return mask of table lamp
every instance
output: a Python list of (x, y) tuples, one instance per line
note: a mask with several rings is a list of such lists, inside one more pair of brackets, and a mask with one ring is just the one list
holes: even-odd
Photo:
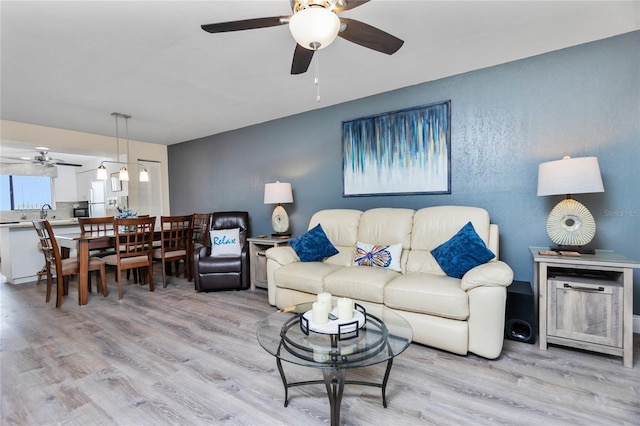
[(271, 236), (280, 237), (291, 236), (291, 232), (288, 232), (289, 226), (289, 219), (286, 210), (282, 207), (281, 203), (292, 203), (293, 199), (291, 185), (290, 183), (282, 183), (278, 181), (274, 183), (269, 183), (265, 184), (264, 200), (264, 204), (277, 204), (273, 211), (271, 221), (274, 232)]
[(583, 254), (592, 254), (596, 251), (585, 246), (594, 239), (596, 228), (594, 218), (584, 205), (571, 198), (571, 194), (595, 193), (604, 191), (599, 165), (596, 157), (589, 157), (573, 158), (566, 156), (561, 160), (547, 162), (539, 165), (537, 195), (542, 196), (566, 194), (566, 198), (557, 204), (550, 213), (546, 225), (547, 233), (551, 241), (559, 246), (551, 249), (557, 251), (576, 251)]

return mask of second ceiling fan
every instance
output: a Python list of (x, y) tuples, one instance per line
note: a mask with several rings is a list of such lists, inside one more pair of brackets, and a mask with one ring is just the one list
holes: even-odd
[(337, 36), (367, 48), (391, 55), (397, 51), (403, 45), (404, 41), (377, 28), (353, 19), (338, 17), (338, 13), (355, 8), (371, 0), (291, 0), (293, 15), (250, 19), (202, 25), (202, 29), (210, 33), (219, 33), (271, 27), (288, 24), (291, 32), (297, 43), (294, 53), (291, 70), (291, 74), (301, 74), (307, 71), (315, 51), (327, 47)]

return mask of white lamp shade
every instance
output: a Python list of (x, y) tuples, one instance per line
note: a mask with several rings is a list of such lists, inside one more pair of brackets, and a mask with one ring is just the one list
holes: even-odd
[(331, 44), (336, 38), (340, 28), (340, 20), (336, 14), (322, 7), (309, 7), (294, 14), (289, 21), (289, 28), (292, 35), (298, 44), (306, 49), (315, 50), (323, 49)]
[(290, 183), (282, 183), (278, 181), (275, 183), (269, 183), (265, 184), (264, 200), (264, 204), (273, 204), (292, 203), (293, 199), (291, 185)]
[(591, 193), (604, 192), (603, 184), (597, 157), (587, 157), (575, 158), (565, 157), (561, 160), (548, 162), (539, 164), (537, 196), (544, 196), (550, 195)]
[(149, 182), (149, 174), (146, 168), (141, 168), (139, 174), (139, 182)]
[(122, 167), (119, 172), (119, 180), (122, 181), (129, 181), (129, 177), (128, 170), (125, 168), (127, 167)]
[(97, 172), (96, 180), (106, 181), (108, 178), (108, 173), (106, 167), (102, 164), (98, 167)]

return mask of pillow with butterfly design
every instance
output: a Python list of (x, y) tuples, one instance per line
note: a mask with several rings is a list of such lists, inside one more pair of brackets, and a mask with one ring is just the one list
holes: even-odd
[(354, 266), (364, 266), (381, 267), (400, 272), (401, 270), (401, 266), (400, 262), (402, 251), (402, 245), (401, 243), (390, 245), (376, 245), (359, 242), (357, 244), (354, 260)]

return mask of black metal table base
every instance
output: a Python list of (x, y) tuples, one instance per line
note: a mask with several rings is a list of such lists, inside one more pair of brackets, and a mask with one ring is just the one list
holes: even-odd
[(381, 383), (361, 381), (354, 381), (346, 380), (346, 368), (322, 368), (323, 380), (304, 381), (300, 382), (288, 383), (286, 379), (280, 358), (276, 358), (277, 365), (285, 390), (284, 406), (288, 407), (288, 389), (292, 387), (308, 385), (313, 385), (324, 384), (326, 388), (330, 406), (331, 426), (339, 426), (340, 422), (340, 410), (343, 392), (345, 384), (350, 385), (354, 385), (369, 386), (381, 388), (383, 407), (387, 409), (386, 392), (386, 388), (393, 361), (393, 357), (387, 361), (387, 365), (383, 379)]

